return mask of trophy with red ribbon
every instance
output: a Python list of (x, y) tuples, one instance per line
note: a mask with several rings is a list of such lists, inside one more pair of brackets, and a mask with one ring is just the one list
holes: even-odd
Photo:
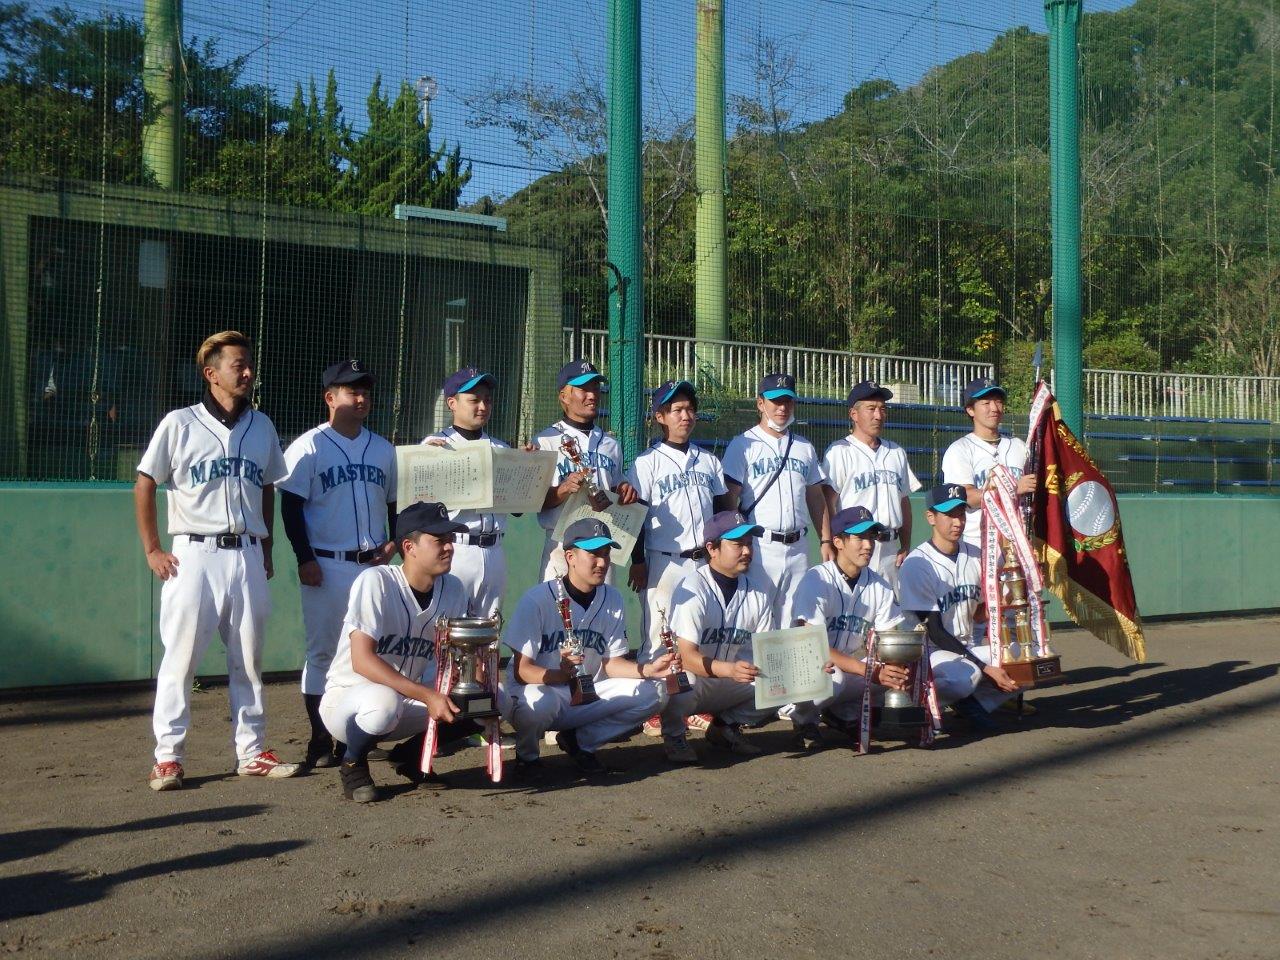
[[(663, 679), (667, 695), (675, 695), (687, 692), (693, 688), (687, 673), (681, 670), (676, 670), (673, 664), (671, 669)], [(660, 620), (660, 626), (659, 637), (667, 653), (676, 654), (675, 636), (669, 628), (665, 609), (659, 605), (657, 609)]]
[(891, 664), (904, 668), (909, 673), (905, 690), (886, 688), (876, 731), (877, 738), (917, 742), (921, 746), (931, 746), (936, 732), (941, 729), (941, 713), (929, 658), (929, 644), (923, 625), (919, 625), (914, 629), (871, 631), (867, 643), (867, 680), (863, 693), (858, 751), (865, 754), (869, 748), (871, 724), (872, 677), (878, 665)]
[[(564, 639), (560, 647), (568, 656), (581, 657), (584, 649), (581, 641), (574, 630), (569, 597), (565, 593), (562, 581), (557, 580), (558, 607), (564, 627)], [(594, 678), (584, 671), (582, 664), (577, 664), (570, 675), (569, 686), (571, 695), (570, 704), (575, 706), (592, 703), (599, 700), (599, 695), (595, 692)]]

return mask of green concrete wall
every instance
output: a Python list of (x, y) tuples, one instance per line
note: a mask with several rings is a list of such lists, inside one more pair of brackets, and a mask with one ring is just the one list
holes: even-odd
[[(156, 628), (160, 588), (142, 557), (133, 521), (131, 486), (124, 484), (9, 484), (0, 484), (0, 579), (6, 586), (0, 605), (0, 689), (150, 679), (162, 655)], [(1271, 547), (1280, 540), (1280, 500), (1259, 497), (1121, 496), (1121, 509), (1140, 609), (1145, 616), (1169, 616), (1280, 608), (1280, 593), (1274, 583)], [(276, 549), (281, 571), (271, 583), (275, 606), (264, 657), (265, 670), (300, 670), (303, 645), (296, 575), (287, 543)], [(542, 535), (532, 515), (513, 519), (505, 546), (513, 576), (504, 610), (512, 611), (520, 593), (532, 584), (540, 558)], [(202, 675), (222, 674), (223, 650), (216, 640), (200, 669)], [(624, 588), (633, 638), (639, 633), (639, 609), (634, 593)], [(927, 527), (918, 501), (915, 522), (916, 540), (924, 538)], [(1056, 603), (1052, 617), (1065, 619)]]

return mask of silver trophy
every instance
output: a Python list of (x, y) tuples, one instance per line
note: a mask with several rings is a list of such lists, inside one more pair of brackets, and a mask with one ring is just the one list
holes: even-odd
[[(440, 641), (442, 671), (451, 671), (456, 678), (449, 691), (450, 698), (459, 709), (456, 719), (484, 719), (498, 716), (497, 689), (498, 679), (489, 666), (499, 642), (500, 619), (467, 617), (463, 618), (441, 618), (436, 627)], [(450, 673), (441, 674), (448, 677)]]
[(888, 630), (877, 633), (874, 649), (875, 661), (904, 667), (909, 673), (906, 690), (886, 689), (879, 726), (883, 735), (912, 740), (928, 722), (926, 707), (917, 700), (916, 689), (917, 672), (921, 669), (925, 637), (923, 624), (912, 630)]

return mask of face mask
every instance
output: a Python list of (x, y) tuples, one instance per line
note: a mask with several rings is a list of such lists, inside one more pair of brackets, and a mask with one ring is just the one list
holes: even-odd
[(794, 413), (787, 418), (785, 422), (778, 423), (770, 418), (766, 417), (766, 424), (774, 431), (780, 433), (786, 431), (795, 420)]

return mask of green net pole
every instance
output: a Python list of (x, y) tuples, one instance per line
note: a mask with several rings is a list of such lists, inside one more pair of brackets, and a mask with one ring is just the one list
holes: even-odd
[(725, 188), (726, 176), (724, 37), (723, 0), (697, 0), (697, 25), (695, 79), (695, 137), (696, 228), (695, 323), (697, 341), (696, 349), (703, 366), (718, 377), (720, 373), (720, 348), (703, 341), (726, 339), (727, 320)]
[(181, 190), (182, 152), (182, 122), (179, 44), (181, 37), (181, 0), (145, 0), (143, 13), (144, 47), (143, 79), (146, 107), (146, 118), (142, 133), (142, 157), (144, 166), (159, 187), (169, 190)]
[(643, 293), (641, 113), (640, 62), (640, 0), (610, 0), (608, 44), (609, 68), (609, 108), (607, 174), (608, 198), (608, 255), (612, 267), (609, 306), (610, 349), (610, 418), (628, 464), (643, 448)]
[(1052, 297), (1053, 313), (1052, 332), (1055, 393), (1067, 425), (1078, 435), (1083, 436), (1081, 279), (1080, 214), (1077, 48), (1078, 27), (1081, 15), (1081, 0), (1045, 0), (1045, 11), (1049, 32), (1049, 59), (1051, 90), (1050, 135), (1052, 230)]

